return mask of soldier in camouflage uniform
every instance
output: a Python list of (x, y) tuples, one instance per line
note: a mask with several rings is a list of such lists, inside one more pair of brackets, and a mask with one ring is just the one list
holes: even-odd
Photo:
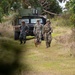
[(26, 42), (26, 33), (27, 33), (29, 28), (28, 27), (24, 20), (22, 20), (22, 23), (20, 27), (20, 34), (19, 38), (20, 40), (20, 44), (22, 44), (23, 40), (25, 44)]
[(51, 23), (49, 19), (47, 19), (46, 23), (43, 28), (43, 34), (46, 42), (46, 46), (47, 48), (50, 47), (50, 46), (52, 39), (51, 33), (53, 32), (51, 25)]
[(38, 40), (36, 41), (41, 43), (42, 33), (43, 26), (40, 22), (40, 20), (37, 20), (37, 22), (34, 26), (33, 32), (35, 36), (35, 38)]

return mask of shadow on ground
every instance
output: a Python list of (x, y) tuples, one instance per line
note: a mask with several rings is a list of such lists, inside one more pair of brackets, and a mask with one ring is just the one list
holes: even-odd
[[(20, 63), (21, 59), (23, 46), (22, 45), (20, 46), (18, 42), (12, 41), (14, 40), (5, 39), (1, 38), (3, 39), (0, 38), (0, 75), (22, 75), (20, 74), (22, 67), (22, 63)], [(29, 67), (27, 65), (24, 66)]]

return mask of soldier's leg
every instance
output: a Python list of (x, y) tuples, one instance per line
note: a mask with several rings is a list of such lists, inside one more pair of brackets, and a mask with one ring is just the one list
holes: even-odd
[(39, 42), (39, 36), (38, 32), (36, 36), (37, 42)]
[(46, 41), (46, 48), (50, 47), (49, 46), (48, 41)]
[(41, 34), (40, 32), (38, 38), (39, 36), (39, 43), (41, 43)]
[(50, 47), (50, 43), (52, 42), (48, 41), (48, 47)]
[(25, 34), (24, 32), (23, 37), (24, 45), (26, 42), (26, 32)]
[(38, 39), (38, 35), (36, 33), (34, 43), (37, 48)]
[(50, 34), (48, 37), (48, 43), (49, 47), (50, 47), (52, 39), (52, 36)]
[(50, 47), (49, 46), (48, 41), (48, 35), (46, 35), (45, 38), (46, 44), (46, 48)]
[(20, 43), (21, 45), (22, 43), (23, 35), (21, 33), (19, 37)]

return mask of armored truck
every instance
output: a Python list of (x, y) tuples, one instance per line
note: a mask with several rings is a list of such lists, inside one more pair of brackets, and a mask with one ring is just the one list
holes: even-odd
[(41, 24), (45, 25), (46, 21), (46, 18), (45, 18), (39, 14), (41, 13), (39, 8), (36, 9), (23, 9), (19, 10), (19, 17), (18, 17), (13, 21), (15, 22), (14, 25), (14, 38), (15, 40), (19, 39), (20, 29), (21, 21), (24, 20), (25, 22), (25, 24), (26, 22), (29, 27), (29, 30), (27, 34), (29, 37), (29, 35), (34, 36), (33, 31), (34, 26), (37, 20), (40, 20)]

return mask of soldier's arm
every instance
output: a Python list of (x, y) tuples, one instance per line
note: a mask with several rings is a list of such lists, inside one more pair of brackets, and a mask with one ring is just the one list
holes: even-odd
[(27, 24), (26, 26), (26, 30), (28, 33), (29, 29), (29, 26)]

